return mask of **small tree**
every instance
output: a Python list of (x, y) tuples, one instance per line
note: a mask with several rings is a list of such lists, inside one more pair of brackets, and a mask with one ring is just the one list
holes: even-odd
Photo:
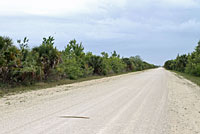
[(41, 66), (44, 76), (44, 79), (47, 79), (48, 75), (50, 74), (52, 69), (53, 69), (59, 64), (60, 60), (60, 54), (58, 50), (53, 46), (54, 44), (54, 38), (50, 36), (47, 38), (43, 38), (43, 40), (42, 44), (38, 47), (33, 48), (33, 53), (37, 55), (38, 53), (38, 57), (37, 62), (38, 66)]
[(78, 44), (75, 39), (73, 40), (71, 40), (65, 49), (62, 53), (62, 62), (59, 66), (58, 69), (61, 74), (62, 72), (64, 77), (69, 77), (71, 79), (76, 79), (85, 75), (84, 69), (87, 67), (84, 60), (85, 54), (83, 50), (84, 50), (82, 43)]

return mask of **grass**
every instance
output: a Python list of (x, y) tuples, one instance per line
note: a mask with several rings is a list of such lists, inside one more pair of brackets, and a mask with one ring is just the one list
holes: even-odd
[[(54, 87), (61, 85), (63, 85), (75, 83), (85, 81), (96, 79), (100, 79), (102, 78), (115, 76), (124, 74), (133, 73), (131, 72), (122, 72), (124, 73), (112, 74), (111, 74), (104, 76), (95, 75), (82, 78), (80, 78), (76, 80), (65, 79), (54, 81), (38, 82), (31, 85), (20, 85), (13, 87), (12, 87), (8, 85), (1, 85), (1, 82), (0, 85), (0, 98), (6, 95), (13, 95), (19, 93), (28, 92), (28, 91), (44, 89)], [(132, 71), (135, 72), (144, 72), (145, 70), (140, 70), (142, 71)], [(148, 70), (150, 69), (145, 69)]]
[(19, 93), (21, 93), (34, 90), (44, 89), (53, 87), (61, 85), (70, 84), (78, 82), (86, 81), (90, 80), (103, 78), (108, 77), (110, 77), (118, 75), (130, 73), (131, 72), (124, 72), (126, 73), (112, 74), (104, 76), (91, 76), (83, 78), (80, 78), (76, 80), (65, 79), (54, 81), (38, 82), (34, 84), (25, 86), (26, 85), (19, 85), (15, 87), (10, 87), (10, 86), (5, 84), (3, 85), (2, 86), (0, 82), (0, 97), (2, 97), (6, 95), (11, 95)]
[(199, 77), (185, 73), (174, 71), (172, 71), (181, 76), (182, 76), (187, 79), (191, 81), (199, 86), (200, 86), (200, 77)]
[(57, 86), (61, 85), (70, 84), (77, 82), (79, 82), (95, 79), (99, 79), (104, 77), (106, 76), (89, 76), (91, 77), (81, 78), (76, 80), (64, 79), (56, 81), (50, 81), (42, 82), (38, 82), (34, 84), (30, 85), (20, 85), (15, 87), (11, 87), (7, 85), (1, 85), (0, 88), (0, 97), (3, 97), (5, 95), (12, 95), (17, 93), (21, 93), (29, 91), (34, 90), (44, 89)]

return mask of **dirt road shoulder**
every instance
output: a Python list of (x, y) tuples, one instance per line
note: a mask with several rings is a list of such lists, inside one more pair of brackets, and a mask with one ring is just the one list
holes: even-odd
[(168, 96), (169, 102), (168, 101), (169, 107), (169, 121), (171, 133), (176, 134), (199, 134), (200, 132), (200, 87), (189, 81), (180, 76), (178, 76), (174, 73), (172, 73), (168, 72), (169, 80), (168, 82), (169, 92)]

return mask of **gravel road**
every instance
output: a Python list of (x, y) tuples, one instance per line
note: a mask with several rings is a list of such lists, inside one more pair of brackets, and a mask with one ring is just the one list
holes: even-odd
[(161, 68), (140, 72), (132, 73), (111, 77), (66, 85), (14, 95), (4, 97), (0, 99), (0, 134), (172, 134), (195, 134), (200, 133), (200, 93), (199, 87), (188, 81), (182, 78), (178, 77), (174, 74)]

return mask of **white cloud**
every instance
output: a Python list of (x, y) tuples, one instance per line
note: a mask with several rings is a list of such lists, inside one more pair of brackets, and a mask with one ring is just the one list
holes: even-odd
[(163, 20), (163, 22), (159, 22), (154, 25), (155, 31), (164, 32), (176, 32), (187, 33), (191, 33), (195, 34), (195, 33), (199, 32), (200, 22), (194, 19), (190, 19), (182, 22), (177, 23), (179, 22), (168, 21), (164, 22)]
[(49, 0), (28, 0), (30, 1), (24, 0), (16, 0), (18, 1), (12, 0), (7, 0), (2, 2), (1, 1), (0, 10), (2, 15), (2, 13), (7, 14), (13, 14), (17, 15), (22, 13), (29, 14), (43, 15), (56, 14), (68, 13), (84, 11), (84, 12), (88, 12), (89, 9), (87, 8), (86, 4), (94, 4), (88, 0)]
[(120, 7), (125, 6), (126, 2), (126, 0), (108, 0), (110, 1), (104, 0), (27, 0), (4, 0), (6, 1), (1, 1), (0, 8), (0, 15), (16, 15), (23, 14), (42, 15), (67, 15), (79, 13), (93, 13), (97, 11), (98, 9), (98, 12), (101, 11), (101, 8), (108, 8), (106, 7), (111, 6)]
[(200, 5), (200, 1), (198, 0), (127, 0), (128, 2), (128, 4), (126, 4), (130, 7), (139, 9), (137, 8), (140, 8), (155, 7), (170, 8), (195, 8), (193, 7), (198, 8)]
[(200, 3), (198, 2), (200, 1), (194, 0), (160, 0), (160, 1), (162, 4), (167, 6), (167, 5), (175, 7), (185, 7), (183, 8), (187, 7), (185, 8), (194, 7), (198, 7)]
[(61, 16), (64, 15), (85, 14), (105, 13), (113, 9), (114, 8), (126, 9), (127, 8), (144, 8), (153, 6), (170, 8), (168, 7), (184, 7), (182, 8), (198, 7), (200, 6), (200, 2), (196, 0), (2, 0), (0, 6), (0, 15), (20, 15), (24, 14), (41, 15), (46, 15), (50, 16), (59, 15)]
[[(145, 47), (148, 54), (150, 48), (157, 48), (161, 45), (166, 48), (169, 46), (173, 47), (178, 44), (184, 45), (184, 47), (177, 47), (177, 51), (173, 48), (175, 55), (180, 48), (185, 49), (190, 48), (189, 44), (199, 39), (200, 17), (198, 13), (200, 10), (200, 0), (33, 0), (1, 0), (0, 7), (0, 34), (10, 36), (15, 40), (20, 39), (26, 36), (30, 38), (32, 43), (31, 46), (41, 43), (41, 38), (51, 35), (55, 36), (58, 47), (62, 49), (66, 44), (68, 40), (75, 38), (79, 41), (83, 41), (83, 43), (89, 44), (88, 48), (99, 50), (99, 48), (94, 45), (102, 46), (103, 50), (114, 48), (121, 49), (128, 48), (124, 51), (125, 55), (129, 52), (131, 55), (137, 52), (137, 48), (141, 49), (141, 53), (143, 53)], [(166, 57), (170, 54), (163, 48), (158, 51), (166, 54)], [(152, 50), (156, 55), (157, 51)], [(132, 45), (136, 47), (126, 47)], [(139, 46), (143, 46), (142, 50)], [(156, 58), (160, 56), (155, 56)]]
[(179, 25), (178, 24), (176, 30), (178, 28), (179, 31), (186, 31), (196, 33), (194, 32), (199, 31), (200, 23), (200, 22), (194, 19), (193, 19), (183, 22)]

